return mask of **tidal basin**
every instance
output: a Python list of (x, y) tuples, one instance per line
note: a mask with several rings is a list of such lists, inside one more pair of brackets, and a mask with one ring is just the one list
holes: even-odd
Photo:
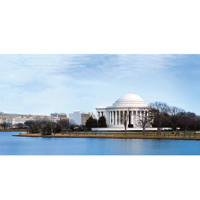
[(200, 141), (192, 140), (185, 140), (151, 139), (115, 139), (93, 138), (54, 138), (32, 137), (15, 137), (11, 135), (15, 134), (19, 134), (19, 132), (0, 132), (0, 155), (200, 155)]

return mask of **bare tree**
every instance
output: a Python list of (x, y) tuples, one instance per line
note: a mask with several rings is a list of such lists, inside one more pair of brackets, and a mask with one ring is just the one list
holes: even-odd
[(54, 122), (49, 123), (51, 124), (52, 130), (55, 136), (57, 125), (57, 124), (58, 123)]
[(159, 102), (154, 102), (156, 103), (151, 103), (150, 106), (152, 108), (150, 108), (153, 118), (154, 116), (153, 122), (154, 126), (155, 124), (157, 128), (157, 135), (159, 135), (159, 133), (162, 129), (163, 123), (165, 120), (169, 120), (167, 118), (169, 110), (169, 106), (165, 103)]
[(146, 112), (144, 112), (141, 117), (140, 119), (139, 117), (139, 122), (141, 123), (143, 130), (143, 135), (145, 135), (145, 130), (146, 128), (151, 126), (152, 122), (154, 115), (153, 117), (153, 113), (150, 109), (148, 112), (147, 110), (148, 114), (148, 116)]
[(4, 131), (9, 125), (9, 124), (5, 122), (4, 122), (0, 124), (3, 129), (4, 127)]
[(125, 135), (126, 135), (127, 129), (127, 124), (129, 117), (129, 108), (128, 110), (124, 112), (123, 116), (121, 118), (121, 124), (124, 124), (125, 131)]
[(186, 112), (182, 109), (178, 108), (174, 106), (173, 106), (169, 108), (170, 118), (171, 125), (174, 131), (175, 129), (176, 131), (176, 135), (177, 133), (177, 127), (180, 121), (180, 113)]
[(184, 132), (184, 136), (185, 138), (186, 131), (189, 125), (189, 123), (188, 116), (186, 112), (181, 112), (177, 115), (179, 115), (179, 125), (182, 129)]
[(60, 119), (60, 124), (61, 130), (65, 130), (64, 129), (68, 132), (69, 126), (70, 126), (69, 121), (68, 119)]

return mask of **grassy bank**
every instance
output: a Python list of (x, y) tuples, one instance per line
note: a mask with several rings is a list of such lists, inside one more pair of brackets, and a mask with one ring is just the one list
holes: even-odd
[(158, 134), (154, 132), (146, 133), (144, 136), (141, 132), (127, 133), (125, 136), (125, 133), (121, 132), (116, 133), (112, 132), (104, 133), (86, 132), (70, 132), (68, 133), (58, 133), (51, 135), (33, 134), (26, 134), (22, 133), (18, 135), (14, 135), (12, 136), (31, 137), (46, 137), (69, 138), (114, 138), (133, 139), (172, 139), (191, 140), (200, 140), (200, 134), (197, 135), (193, 134), (188, 134), (180, 133), (179, 135), (175, 135), (170, 133), (161, 133), (160, 135), (156, 135)]

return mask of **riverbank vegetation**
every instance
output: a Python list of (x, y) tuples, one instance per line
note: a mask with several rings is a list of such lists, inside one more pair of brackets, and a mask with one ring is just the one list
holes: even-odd
[(176, 132), (176, 134), (179, 134), (179, 131), (183, 131), (184, 133), (182, 134), (187, 134), (188, 131), (193, 131), (195, 134), (195, 132), (200, 130), (200, 116), (198, 116), (194, 113), (190, 112), (187, 112), (180, 108), (178, 108), (174, 106), (169, 106), (165, 103), (160, 102), (157, 102), (150, 104), (150, 112), (152, 113), (153, 119), (152, 123), (152, 127), (157, 127), (157, 135), (161, 134), (162, 130), (162, 127), (171, 127), (174, 132)]
[(67, 138), (104, 138), (123, 139), (170, 139), (189, 140), (200, 140), (200, 134), (199, 134), (192, 132), (187, 132), (185, 135), (184, 132), (179, 132), (179, 134), (173, 134), (173, 132), (166, 132), (162, 133), (159, 135), (158, 136), (156, 132), (152, 132), (146, 133), (144, 136), (142, 132), (127, 132), (125, 135), (125, 132), (101, 132), (103, 133), (97, 132), (69, 132), (67, 133), (57, 133), (49, 135), (45, 135), (41, 133), (28, 134), (26, 133), (20, 133), (19, 135), (15, 135), (13, 136), (30, 137), (40, 137)]

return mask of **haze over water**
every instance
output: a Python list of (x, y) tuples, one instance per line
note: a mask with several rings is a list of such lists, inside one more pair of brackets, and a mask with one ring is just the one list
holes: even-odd
[(176, 140), (136, 139), (109, 139), (87, 138), (53, 138), (31, 137), (15, 137), (11, 135), (15, 134), (19, 134), (19, 132), (0, 132), (0, 155), (200, 155), (200, 141), (180, 140)]

